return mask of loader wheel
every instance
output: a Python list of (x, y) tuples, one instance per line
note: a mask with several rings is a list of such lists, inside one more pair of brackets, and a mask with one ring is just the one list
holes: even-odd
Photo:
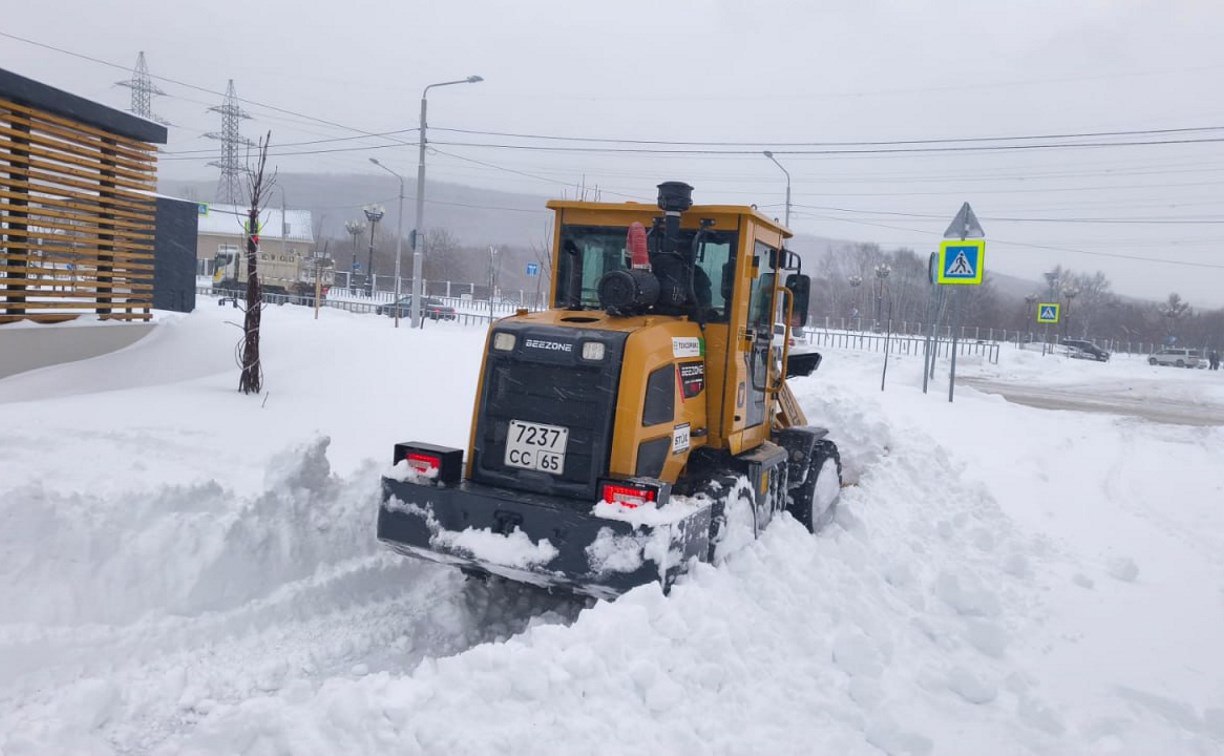
[(841, 469), (840, 458), (836, 445), (828, 440), (820, 440), (814, 445), (809, 462), (809, 471), (803, 483), (791, 489), (791, 499), (788, 511), (812, 533), (820, 532), (834, 517), (841, 486)]

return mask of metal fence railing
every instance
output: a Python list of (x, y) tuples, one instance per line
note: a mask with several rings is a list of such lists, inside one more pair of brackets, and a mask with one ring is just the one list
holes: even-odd
[[(927, 338), (920, 323), (901, 323), (898, 331), (891, 335), (871, 329), (861, 330), (835, 327), (847, 323), (857, 323), (849, 319), (826, 319), (824, 329), (818, 323), (810, 323), (796, 340), (812, 346), (880, 352), (887, 350), (890, 354), (922, 355)], [(961, 356), (982, 356), (994, 364), (998, 364), (1000, 348), (1005, 344), (1021, 349), (1042, 349), (1043, 340), (1047, 346), (1058, 342), (1053, 336), (1047, 342), (1042, 334), (964, 326), (958, 339), (957, 353)], [(457, 311), (452, 321), (466, 326), (487, 326), (492, 320), (513, 314), (520, 307), (512, 301), (494, 301), (491, 314), (488, 302), (464, 297), (430, 296)], [(377, 291), (372, 298), (334, 287), (319, 305), (356, 313), (377, 314), (379, 308), (392, 302), (393, 294)], [(1092, 341), (1102, 348), (1116, 355), (1146, 357), (1160, 348), (1159, 344), (1103, 339)], [(265, 293), (262, 301), (273, 305), (296, 304), (313, 306), (313, 297)], [(938, 329), (934, 350), (938, 357), (949, 357), (952, 343), (951, 329), (945, 326)], [(218, 297), (221, 305), (234, 303), (230, 292), (199, 285), (196, 295)]]
[[(811, 346), (829, 348), (877, 352), (904, 355), (923, 355), (927, 347), (926, 337), (893, 334), (831, 330), (808, 330), (796, 340)], [(965, 340), (956, 342), (956, 351), (959, 356), (979, 356), (994, 364), (998, 363), (1001, 344), (986, 340)], [(938, 357), (948, 357), (952, 354), (953, 343), (951, 339), (940, 337), (931, 342), (932, 352)]]

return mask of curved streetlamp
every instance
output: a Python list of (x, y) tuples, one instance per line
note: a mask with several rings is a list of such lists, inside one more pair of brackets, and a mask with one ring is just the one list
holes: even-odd
[(418, 327), (421, 323), (421, 304), (423, 296), (422, 271), (423, 264), (420, 239), (423, 229), (423, 220), (425, 189), (425, 160), (427, 140), (427, 95), (430, 88), (460, 84), (472, 84), (482, 82), (483, 78), (477, 74), (458, 80), (441, 82), (428, 85), (423, 90), (420, 104), (419, 151), (415, 215), (415, 225), (411, 238), (411, 244), (413, 255), (413, 295), (410, 314), (412, 327)]
[(789, 230), (790, 226), (789, 222), (791, 206), (791, 178), (789, 173), (774, 156), (771, 151), (767, 150), (762, 153), (782, 170), (786, 177), (786, 186), (785, 217), (784, 224)]

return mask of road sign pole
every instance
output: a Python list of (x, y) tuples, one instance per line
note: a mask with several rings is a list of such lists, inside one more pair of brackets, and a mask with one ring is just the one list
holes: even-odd
[(960, 317), (960, 302), (961, 296), (957, 294), (952, 294), (952, 301), (951, 306), (952, 310), (951, 321), (952, 334), (951, 349), (951, 362), (948, 399), (950, 403), (953, 402), (955, 381), (959, 334), (958, 333)]

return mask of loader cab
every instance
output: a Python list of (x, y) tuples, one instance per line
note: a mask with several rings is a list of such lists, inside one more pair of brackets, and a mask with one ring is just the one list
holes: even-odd
[[(785, 361), (772, 359), (774, 352), (786, 355), (790, 324), (806, 320), (808, 286), (797, 266), (797, 257), (783, 249), (790, 232), (750, 206), (694, 205), (680, 213), (675, 246), (693, 260), (690, 307), (641, 307), (639, 315), (674, 318), (699, 324), (705, 368), (708, 445), (738, 454), (769, 439), (773, 403), (786, 371)], [(553, 261), (550, 295), (552, 307), (576, 317), (602, 317), (606, 308), (600, 298), (600, 285), (612, 271), (627, 271), (634, 267), (628, 240), (632, 226), (639, 223), (654, 243), (666, 232), (661, 223), (662, 208), (643, 204), (552, 201), (548, 205), (555, 213)], [(776, 334), (774, 324), (780, 320), (787, 324), (784, 334)], [(795, 301), (794, 290), (802, 290), (802, 302)]]

